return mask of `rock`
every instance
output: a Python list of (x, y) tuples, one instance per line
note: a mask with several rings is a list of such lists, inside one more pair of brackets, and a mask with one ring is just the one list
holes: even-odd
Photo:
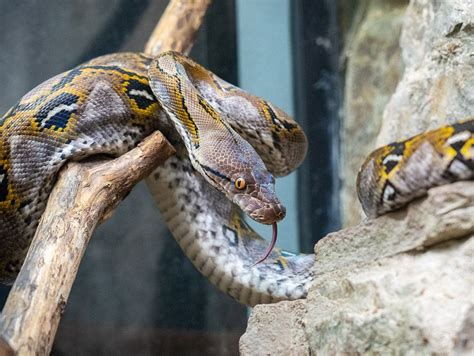
[(426, 198), (414, 202), (406, 208), (337, 232), (329, 234), (315, 246), (316, 260), (314, 267), (315, 276), (353, 268), (355, 265), (372, 262), (404, 252), (414, 251), (432, 246), (437, 243), (467, 236), (474, 233), (474, 182), (460, 182), (430, 189)]
[(315, 354), (430, 354), (436, 352), (442, 354), (467, 354), (474, 351), (473, 333), (474, 325), (474, 182), (467, 181), (430, 189), (427, 197), (413, 203), (407, 208), (328, 235), (316, 245), (315, 281), (306, 300), (279, 303), (274, 305), (257, 306), (252, 313), (247, 330), (240, 342), (241, 353), (249, 355), (278, 354), (304, 355)]
[[(409, 207), (328, 235), (316, 245), (315, 280), (306, 300), (254, 308), (246, 333), (241, 339), (240, 348), (243, 354), (261, 355), (278, 354), (275, 350), (276, 342), (280, 354), (339, 354), (474, 355), (474, 182), (469, 180), (431, 189), (427, 197), (411, 203)], [(403, 24), (401, 43), (404, 74), (384, 111), (382, 127), (375, 144), (380, 145), (471, 116), (474, 100), (474, 2), (461, 0), (432, 1), (428, 0), (412, 0), (407, 9)], [(368, 80), (374, 77), (373, 71), (381, 68), (376, 63), (373, 67), (356, 57), (348, 65), (347, 100), (345, 112), (348, 116), (344, 136), (349, 141), (351, 135), (361, 140), (372, 140), (377, 123), (370, 121), (371, 128), (357, 131), (355, 127), (364, 125), (360, 118), (366, 109), (371, 121), (377, 104), (365, 104), (362, 96), (365, 90), (374, 90), (371, 86), (361, 87), (361, 100), (354, 94), (363, 75), (358, 70), (366, 71)], [(354, 149), (354, 162), (360, 158), (365, 146), (355, 148), (344, 142), (352, 151), (346, 150), (344, 159), (347, 166)], [(344, 174), (348, 182), (355, 178), (353, 168), (348, 166)], [(346, 209), (347, 221), (355, 221), (358, 215)], [(346, 206), (354, 203), (346, 186)], [(354, 37), (355, 54), (363, 37)], [(296, 341), (292, 342), (291, 335), (296, 335)]]
[(305, 322), (304, 317), (306, 314), (306, 302), (302, 300), (291, 302), (286, 301), (271, 305), (257, 305), (249, 320), (249, 327), (244, 335), (240, 338), (240, 353), (242, 356), (249, 355), (266, 355), (270, 354), (277, 355), (297, 355), (299, 356), (310, 355), (310, 352), (304, 327)]
[(394, 354), (411, 355), (438, 354), (445, 355), (454, 353), (455, 347), (460, 354), (474, 352), (472, 341), (472, 323), (474, 303), (473, 299), (474, 271), (473, 257), (474, 253), (474, 234), (468, 238), (444, 243), (428, 250), (401, 254), (378, 261), (325, 275), (317, 284), (307, 300), (306, 328), (310, 348), (316, 354)]
[(436, 1), (425, 0), (413, 0), (408, 7), (405, 16), (401, 39), (402, 56), (405, 67), (403, 76), (393, 96), (385, 109), (381, 131), (377, 139), (377, 145), (381, 145), (450, 123), (452, 123), (473, 115), (474, 97), (474, 2), (462, 0)]
[[(342, 213), (344, 226), (354, 225), (361, 221), (364, 215), (358, 201), (355, 186), (355, 178), (359, 169), (365, 158), (375, 147), (375, 141), (380, 129), (383, 111), (395, 89), (402, 72), (402, 68), (399, 41), (404, 13), (407, 5), (407, 1), (379, 0), (368, 0), (360, 3), (355, 18), (363, 18), (360, 22), (356, 21), (346, 41), (346, 70), (344, 100), (344, 116), (342, 126), (342, 139), (344, 143), (341, 148), (342, 161), (341, 168), (342, 187), (341, 191)], [(352, 12), (352, 8), (344, 12)]]

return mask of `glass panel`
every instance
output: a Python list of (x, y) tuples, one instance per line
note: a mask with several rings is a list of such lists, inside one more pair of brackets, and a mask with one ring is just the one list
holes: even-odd
[(316, 242), (327, 234), (340, 228), (339, 179), (339, 121), (341, 97), (339, 30), (337, 7), (339, 2), (327, 0), (321, 1), (301, 0), (291, 2), (291, 15), (293, 31), (294, 77), (295, 112), (301, 123), (310, 143), (306, 159), (298, 171), (299, 223), (301, 234), (301, 249), (305, 252), (312, 252)]
[[(290, 0), (237, 0), (237, 24), (238, 42), (239, 84), (243, 89), (263, 97), (284, 110), (294, 117), (293, 100), (293, 89), (291, 45), (290, 6)], [(286, 177), (277, 179), (276, 185), (277, 193), (287, 209), (286, 217), (279, 225), (278, 246), (291, 251), (299, 251), (298, 240), (297, 209), (296, 202), (296, 172)], [(249, 222), (256, 231), (266, 238), (271, 237), (271, 227), (256, 223), (251, 220)]]

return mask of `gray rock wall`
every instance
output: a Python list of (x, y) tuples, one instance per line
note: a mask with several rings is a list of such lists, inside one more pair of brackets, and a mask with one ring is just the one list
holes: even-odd
[[(240, 350), (243, 355), (287, 354), (292, 355), (339, 354), (470, 355), (474, 352), (474, 182), (460, 182), (430, 190), (428, 197), (411, 203), (407, 208), (329, 235), (316, 245), (315, 282), (306, 300), (255, 307), (246, 332), (240, 339)], [(379, 63), (381, 57), (388, 62), (397, 54), (388, 55), (395, 37), (383, 32), (394, 27), (393, 18), (385, 18), (382, 8), (388, 13), (390, 6), (387, 2), (362, 2), (368, 6), (360, 26), (353, 37), (352, 51), (349, 55), (346, 80), (345, 141), (343, 176), (353, 180), (356, 163), (374, 142), (379, 145), (473, 115), (474, 91), (474, 2), (458, 0), (434, 1), (428, 0), (411, 0), (404, 16), (400, 43), (404, 72), (397, 86), (383, 75), (397, 75)], [(343, 194), (346, 224), (353, 224), (361, 218), (357, 210), (349, 207), (355, 204), (352, 190), (346, 186)], [(371, 44), (388, 53), (370, 52), (368, 31), (375, 15), (379, 16), (380, 45), (371, 39)], [(374, 118), (389, 94), (389, 87), (395, 90), (385, 108), (378, 136), (375, 141), (379, 123)], [(388, 83), (380, 88), (373, 84), (378, 76)], [(361, 144), (350, 147), (356, 141), (368, 141)], [(369, 101), (372, 94), (374, 102)]]
[(258, 306), (254, 309), (246, 332), (240, 339), (241, 355), (293, 355), (338, 354), (471, 355), (474, 351), (474, 182), (459, 182), (430, 190), (428, 197), (413, 203), (406, 209), (330, 234), (316, 246), (315, 282), (306, 300)]
[(402, 78), (384, 113), (382, 127), (376, 143), (380, 145), (449, 123), (474, 115), (474, 2), (463, 0), (434, 1), (430, 0), (412, 0), (406, 12), (400, 43), (405, 70)]
[(375, 141), (380, 129), (383, 111), (395, 89), (400, 78), (402, 67), (399, 41), (404, 13), (407, 5), (407, 1), (379, 0), (367, 0), (359, 3), (353, 26), (346, 39), (345, 51), (346, 67), (344, 99), (344, 115), (342, 128), (341, 165), (341, 175), (342, 187), (341, 191), (342, 213), (344, 226), (350, 226), (358, 223), (364, 215), (358, 203), (355, 185), (355, 178), (359, 169), (365, 158), (375, 147)]

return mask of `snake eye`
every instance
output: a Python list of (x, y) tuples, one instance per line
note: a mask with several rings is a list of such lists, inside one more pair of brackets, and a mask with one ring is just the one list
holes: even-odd
[(239, 179), (235, 180), (235, 184), (234, 182), (236, 188), (240, 190), (241, 190), (245, 189), (246, 185), (246, 182), (244, 178), (237, 178)]

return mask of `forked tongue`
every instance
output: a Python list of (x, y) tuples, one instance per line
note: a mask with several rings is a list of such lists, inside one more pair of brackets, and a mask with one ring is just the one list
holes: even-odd
[(277, 229), (277, 224), (278, 223), (274, 222), (272, 224), (273, 231), (272, 235), (272, 239), (270, 243), (266, 249), (262, 257), (255, 263), (250, 267), (253, 267), (259, 264), (264, 261), (265, 261), (272, 251), (276, 243), (277, 239), (278, 230)]

